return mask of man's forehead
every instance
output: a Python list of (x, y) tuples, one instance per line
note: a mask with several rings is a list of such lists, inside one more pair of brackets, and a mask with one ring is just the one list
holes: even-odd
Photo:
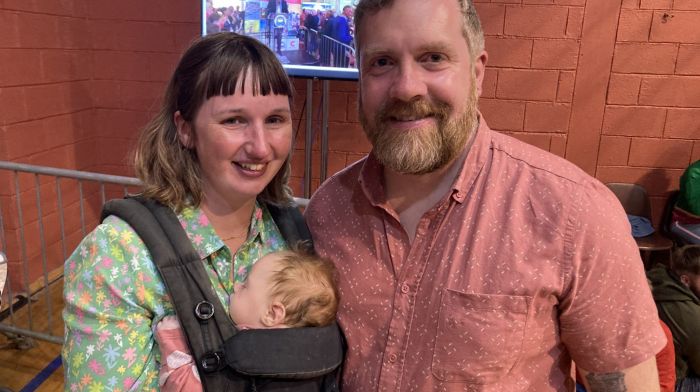
[(390, 55), (407, 50), (418, 54), (430, 52), (443, 53), (450, 53), (454, 51), (456, 45), (462, 44), (462, 41), (446, 40), (427, 40), (425, 41), (417, 42), (412, 42), (407, 45), (401, 47), (397, 45), (393, 45), (391, 41), (384, 45), (377, 42), (369, 42), (361, 48), (361, 53), (363, 56), (368, 55), (385, 54)]
[[(390, 5), (375, 12), (365, 14), (361, 22), (363, 26), (358, 26), (360, 50), (364, 51), (366, 46), (382, 38), (392, 41), (397, 41), (394, 37), (399, 38), (411, 37), (412, 41), (434, 40), (441, 39), (440, 35), (448, 34), (450, 40), (455, 38), (449, 34), (458, 31), (461, 35), (461, 13), (456, 0), (436, 0), (432, 1), (418, 0), (403, 0), (394, 2)], [(406, 30), (405, 26), (411, 26), (410, 30)]]

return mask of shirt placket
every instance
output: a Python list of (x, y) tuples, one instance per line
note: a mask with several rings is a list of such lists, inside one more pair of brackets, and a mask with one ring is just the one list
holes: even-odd
[(393, 305), (386, 346), (384, 352), (378, 386), (378, 391), (400, 391), (401, 384), (410, 380), (402, 380), (406, 365), (406, 355), (409, 343), (409, 335), (416, 302), (416, 293), (424, 271), (424, 267), (428, 257), (429, 245), (437, 234), (436, 230), (438, 223), (444, 215), (445, 208), (441, 208), (436, 211), (424, 215), (419, 222), (413, 244), (409, 242), (405, 232), (398, 222), (386, 222), (388, 247), (391, 257), (394, 262), (395, 280)]

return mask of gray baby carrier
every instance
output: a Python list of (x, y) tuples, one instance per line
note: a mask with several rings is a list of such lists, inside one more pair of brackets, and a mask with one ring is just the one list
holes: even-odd
[[(206, 391), (338, 391), (340, 374), (344, 351), (344, 340), (337, 323), (324, 327), (248, 330), (237, 330), (215, 293), (198, 255), (173, 211), (156, 201), (137, 196), (107, 201), (102, 211), (101, 219), (114, 215), (126, 221), (145, 243), (169, 293), (196, 363), (203, 386)], [(265, 204), (287, 243), (292, 244), (302, 240), (311, 242), (311, 236), (298, 208)]]

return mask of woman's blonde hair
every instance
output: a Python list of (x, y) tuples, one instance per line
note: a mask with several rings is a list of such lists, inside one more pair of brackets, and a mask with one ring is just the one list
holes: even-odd
[[(207, 99), (219, 95), (228, 96), (234, 94), (240, 84), (242, 93), (246, 78), (252, 77), (253, 95), (287, 95), (291, 106), (293, 94), (293, 87), (282, 66), (272, 51), (255, 39), (233, 33), (217, 33), (198, 38), (184, 53), (168, 84), (161, 108), (157, 114), (141, 132), (134, 154), (135, 172), (144, 184), (143, 195), (155, 199), (177, 211), (187, 206), (199, 206), (202, 199), (202, 189), (200, 167), (196, 151), (184, 147), (179, 140), (174, 115), (178, 110), (185, 121), (192, 123), (200, 108)], [(291, 192), (287, 184), (290, 171), (290, 157), (259, 196), (259, 200), (285, 206), (291, 202)]]

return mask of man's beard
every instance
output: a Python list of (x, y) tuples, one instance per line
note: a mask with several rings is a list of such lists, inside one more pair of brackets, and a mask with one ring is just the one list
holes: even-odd
[[(476, 86), (472, 84), (472, 90), (464, 112), (457, 118), (450, 121), (451, 105), (441, 101), (432, 102), (423, 99), (406, 102), (395, 100), (388, 101), (376, 114), (373, 123), (369, 122), (360, 103), (359, 118), (364, 131), (373, 145), (372, 152), (381, 164), (399, 173), (417, 175), (434, 172), (450, 163), (461, 153), (475, 128), (477, 121), (477, 105), (478, 97)], [(394, 119), (407, 117), (420, 118), (433, 117), (438, 124), (401, 131), (390, 130), (388, 123)]]

